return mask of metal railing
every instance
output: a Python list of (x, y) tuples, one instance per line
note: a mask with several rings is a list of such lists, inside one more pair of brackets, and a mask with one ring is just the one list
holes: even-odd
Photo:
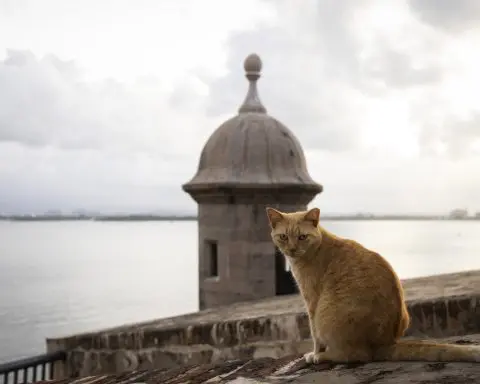
[(0, 384), (19, 384), (34, 383), (40, 381), (49, 380), (53, 380), (54, 363), (58, 361), (66, 361), (66, 353), (59, 351), (60, 352), (49, 353), (40, 355), (11, 362), (0, 364)]

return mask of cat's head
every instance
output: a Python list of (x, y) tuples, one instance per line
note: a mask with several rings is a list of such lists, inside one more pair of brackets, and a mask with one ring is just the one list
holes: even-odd
[(270, 225), (272, 230), (271, 235), (274, 244), (281, 250), (283, 254), (292, 258), (298, 258), (304, 255), (307, 250), (312, 243), (321, 241), (322, 236), (318, 228), (320, 212), (319, 208), (313, 208), (307, 211), (285, 213), (269, 207), (266, 210)]

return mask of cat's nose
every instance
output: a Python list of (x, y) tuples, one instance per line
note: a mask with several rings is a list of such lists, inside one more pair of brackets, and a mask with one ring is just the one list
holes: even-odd
[(296, 252), (296, 248), (291, 248), (289, 249), (290, 253), (295, 253)]

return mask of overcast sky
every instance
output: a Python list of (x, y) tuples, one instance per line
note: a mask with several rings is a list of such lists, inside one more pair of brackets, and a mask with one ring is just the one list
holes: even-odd
[(242, 62), (251, 51), (260, 54), (264, 64), (259, 86), (261, 98), (269, 113), (287, 125), (302, 142), (311, 176), (324, 186), (324, 192), (313, 202), (325, 212), (408, 212), (443, 213), (457, 207), (480, 211), (480, 15), (479, 0), (67, 0), (0, 0), (0, 213), (82, 208), (109, 211), (159, 211), (193, 213), (197, 207), (180, 186), (194, 175), (203, 143), (220, 123), (235, 114), (247, 91)]

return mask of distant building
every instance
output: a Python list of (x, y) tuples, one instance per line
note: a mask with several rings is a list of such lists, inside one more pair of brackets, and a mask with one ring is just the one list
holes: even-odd
[(51, 210), (47, 210), (44, 214), (44, 216), (62, 216), (63, 212), (61, 210), (55, 209), (49, 209)]
[(468, 217), (468, 210), (466, 209), (455, 209), (451, 211), (449, 215), (449, 218), (454, 219), (464, 219)]

